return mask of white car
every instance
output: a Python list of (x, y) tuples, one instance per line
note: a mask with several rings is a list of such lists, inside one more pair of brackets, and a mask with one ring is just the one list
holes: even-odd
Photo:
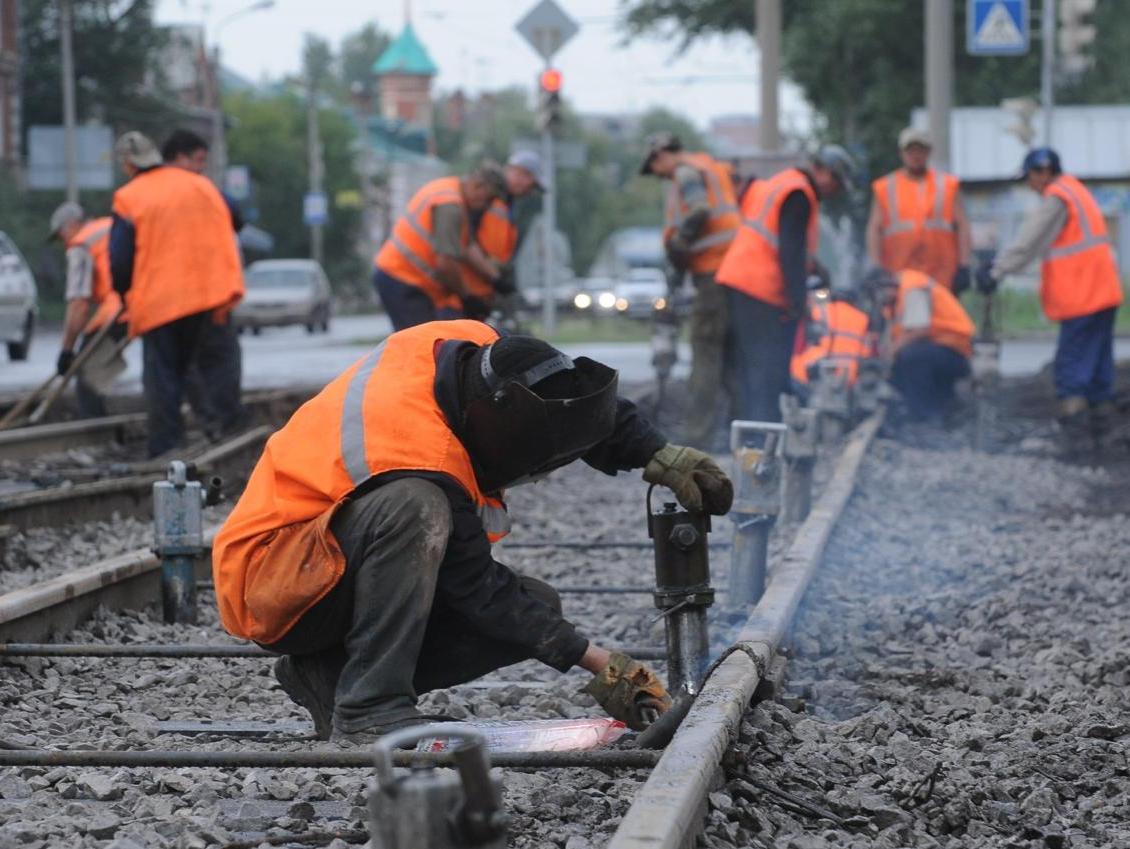
[(244, 272), (246, 295), (234, 311), (234, 319), (238, 328), (249, 327), (256, 335), (264, 326), (304, 325), (309, 333), (328, 331), (331, 312), (331, 289), (324, 271), (316, 261), (307, 259), (287, 259), (283, 260), (263, 260), (252, 263)]
[(13, 361), (22, 361), (27, 359), (35, 328), (37, 313), (37, 289), (34, 277), (24, 257), (5, 233), (0, 232), (0, 342), (6, 343), (9, 359)]

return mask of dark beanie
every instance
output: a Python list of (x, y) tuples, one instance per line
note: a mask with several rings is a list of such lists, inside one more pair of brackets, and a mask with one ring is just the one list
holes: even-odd
[[(490, 367), (497, 376), (504, 380), (517, 377), (537, 366), (560, 355), (560, 351), (544, 341), (529, 336), (509, 335), (501, 338), (490, 346)], [(492, 392), (482, 374), (482, 361), (488, 346), (482, 346), (465, 363), (461, 380), (461, 394), (465, 403), (485, 396)], [(553, 374), (530, 387), (542, 398), (559, 398), (576, 397), (577, 383), (573, 369)]]

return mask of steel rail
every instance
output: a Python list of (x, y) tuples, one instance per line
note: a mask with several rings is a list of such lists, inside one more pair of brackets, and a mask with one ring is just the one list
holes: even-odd
[(0, 431), (0, 458), (7, 460), (19, 460), (34, 459), (46, 454), (73, 448), (104, 444), (108, 442), (125, 443), (130, 436), (143, 434), (146, 420), (145, 414), (134, 413), (17, 428)]
[(678, 849), (691, 844), (703, 825), (707, 795), (729, 745), (757, 687), (787, 635), (797, 609), (816, 570), (837, 521), (851, 497), (863, 459), (883, 420), (882, 410), (865, 421), (850, 436), (836, 464), (833, 475), (807, 519), (801, 524), (783, 560), (774, 567), (767, 590), (738, 634), (738, 638), (709, 675), (697, 699), (620, 824), (607, 849)]

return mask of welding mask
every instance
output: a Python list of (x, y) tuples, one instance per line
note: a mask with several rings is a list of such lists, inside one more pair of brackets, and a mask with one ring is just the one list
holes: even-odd
[[(519, 374), (502, 377), (491, 368), (491, 346), (485, 347), (480, 358), (480, 375), (489, 392), (466, 403), (460, 437), (470, 456), (479, 485), (483, 492), (493, 493), (521, 481), (543, 475), (578, 458), (611, 435), (615, 427), (618, 377), (616, 370), (587, 358), (572, 359), (561, 353)], [(555, 391), (546, 393), (566, 397), (542, 397), (536, 384), (545, 382), (542, 387), (569, 387), (567, 392)]]

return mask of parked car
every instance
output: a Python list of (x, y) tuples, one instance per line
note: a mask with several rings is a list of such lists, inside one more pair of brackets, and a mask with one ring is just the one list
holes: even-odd
[(22, 361), (27, 359), (34, 333), (38, 309), (37, 302), (37, 289), (34, 277), (24, 257), (6, 234), (0, 231), (0, 342), (6, 343), (9, 360)]
[(264, 326), (304, 325), (309, 333), (328, 331), (331, 312), (331, 292), (328, 280), (322, 268), (316, 261), (306, 259), (259, 260), (248, 266), (244, 273), (247, 293), (234, 312), (234, 319), (239, 329), (248, 328), (256, 335)]

